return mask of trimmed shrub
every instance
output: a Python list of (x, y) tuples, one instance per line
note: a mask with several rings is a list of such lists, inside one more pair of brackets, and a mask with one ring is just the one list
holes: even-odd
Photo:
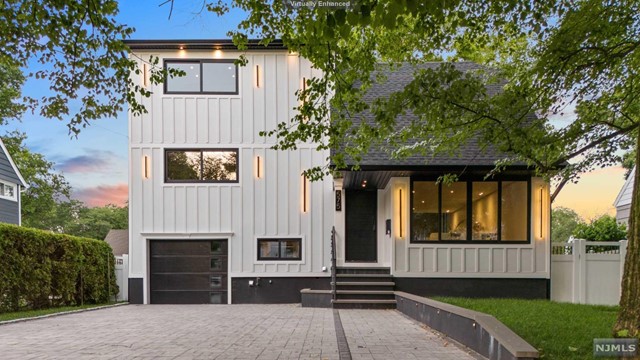
[(39, 309), (54, 306), (69, 306), (84, 303), (107, 303), (118, 291), (115, 276), (115, 260), (110, 246), (104, 241), (53, 233), (6, 224), (0, 224), (0, 312)]

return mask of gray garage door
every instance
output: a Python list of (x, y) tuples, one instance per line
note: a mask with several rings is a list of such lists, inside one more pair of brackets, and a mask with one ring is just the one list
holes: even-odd
[(150, 302), (156, 304), (202, 304), (206, 303), (221, 304), (227, 304), (227, 240), (200, 241), (168, 240), (152, 240), (150, 244), (150, 285), (151, 295)]

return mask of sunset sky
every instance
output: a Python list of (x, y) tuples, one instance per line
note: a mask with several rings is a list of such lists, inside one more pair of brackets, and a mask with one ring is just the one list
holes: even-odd
[[(42, 153), (62, 171), (74, 190), (73, 196), (91, 206), (99, 206), (110, 203), (122, 205), (127, 199), (128, 145), (127, 115), (123, 112), (117, 118), (95, 121), (81, 132), (78, 138), (70, 138), (65, 123), (26, 114), (21, 122), (14, 122), (0, 128), (0, 134), (16, 129), (28, 134), (27, 145), (34, 151)], [(240, 18), (238, 11), (221, 18), (205, 13), (200, 14), (202, 1), (179, 2), (172, 14), (172, 18), (168, 19), (169, 8), (157, 6), (162, 2), (157, 0), (122, 1), (119, 20), (136, 28), (133, 39), (189, 39), (226, 38), (227, 31), (235, 29)], [(587, 219), (606, 213), (615, 214), (613, 202), (624, 181), (622, 167), (610, 167), (582, 175), (579, 183), (566, 185), (553, 205), (571, 208)], [(46, 95), (49, 91), (44, 84), (29, 80), (22, 92), (36, 97)]]

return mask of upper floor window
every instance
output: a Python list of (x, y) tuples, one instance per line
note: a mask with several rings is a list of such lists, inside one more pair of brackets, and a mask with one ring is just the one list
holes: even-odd
[(199, 60), (165, 60), (165, 67), (168, 69), (175, 69), (185, 72), (184, 76), (167, 77), (164, 84), (165, 88), (165, 93), (170, 94), (238, 94), (238, 70), (233, 60), (221, 59), (203, 59)]
[(480, 181), (458, 182), (445, 185), (430, 181), (412, 181), (411, 216), (411, 242), (432, 241), (443, 241), (460, 242), (464, 241), (503, 242), (529, 242), (530, 188), (528, 181)]
[(169, 149), (165, 151), (165, 181), (170, 183), (181, 182), (186, 182), (190, 183), (194, 182), (217, 183), (215, 182), (229, 183), (238, 182), (238, 149), (183, 149), (177, 150)]
[(15, 185), (3, 182), (0, 182), (0, 198), (2, 198), (12, 200), (17, 200), (17, 194)]

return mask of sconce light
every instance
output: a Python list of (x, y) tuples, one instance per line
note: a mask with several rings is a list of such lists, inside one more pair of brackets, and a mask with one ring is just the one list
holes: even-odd
[(143, 63), (142, 76), (142, 85), (146, 88), (148, 85), (148, 65), (147, 63)]
[(150, 157), (146, 155), (143, 158), (143, 175), (144, 179), (149, 179), (150, 177)]
[(306, 77), (303, 77), (302, 80), (302, 90), (303, 92), (306, 91), (307, 87), (306, 81)]
[(260, 80), (260, 65), (255, 65), (255, 84), (256, 88), (260, 88), (261, 87)]
[(308, 195), (308, 188), (307, 184), (308, 180), (306, 176), (303, 173), (302, 178), (302, 209), (303, 213), (307, 213), (308, 203), (307, 205), (308, 199), (307, 200)]
[(541, 186), (539, 190), (540, 208), (540, 237), (542, 240), (543, 236), (543, 186)]
[(403, 235), (403, 210), (402, 212), (403, 207), (402, 200), (402, 189), (399, 189), (399, 234), (402, 239)]
[(262, 157), (258, 156), (256, 158), (256, 178), (260, 179), (262, 174), (261, 173), (261, 158)]

